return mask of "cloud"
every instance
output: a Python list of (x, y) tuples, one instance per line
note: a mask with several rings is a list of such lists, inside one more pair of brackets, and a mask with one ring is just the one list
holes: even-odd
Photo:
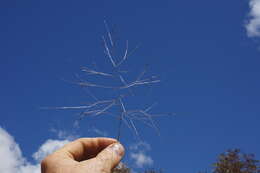
[(102, 130), (95, 128), (97, 127), (93, 127), (88, 130), (91, 132), (93, 132), (98, 135), (103, 137), (107, 137), (108, 135), (109, 134), (105, 131), (102, 131)]
[(246, 22), (246, 26), (245, 26), (247, 31), (247, 35), (250, 37), (259, 37), (260, 35), (260, 0), (250, 0), (249, 4), (250, 8), (249, 17), (248, 21)]
[(134, 162), (135, 164), (138, 168), (142, 168), (146, 166), (151, 166), (153, 163), (153, 161), (151, 157), (147, 155), (143, 152), (139, 151), (141, 152), (135, 153), (131, 153), (130, 156), (133, 160), (134, 158)]
[(133, 144), (129, 147), (131, 151), (130, 153), (130, 157), (133, 161), (135, 166), (138, 168), (144, 168), (144, 167), (153, 165), (153, 161), (152, 157), (147, 154), (148, 151), (152, 149), (151, 148), (150, 144), (149, 144), (145, 142), (139, 142), (134, 144)]
[(63, 146), (69, 142), (68, 140), (61, 140), (63, 141), (57, 140), (52, 140), (51, 139), (47, 140), (43, 145), (42, 144), (38, 151), (33, 154), (33, 158), (37, 161), (40, 162), (45, 156), (50, 154), (52, 153)]
[(21, 149), (14, 139), (7, 131), (0, 127), (0, 155), (2, 159), (1, 158), (0, 167), (0, 172), (7, 173), (40, 173), (40, 166), (39, 161), (47, 155), (53, 152), (57, 149), (61, 147), (65, 144), (69, 142), (68, 140), (52, 140), (50, 139), (40, 146), (39, 150), (33, 154), (33, 158), (35, 159), (36, 163), (37, 164), (33, 164), (27, 161), (22, 155)]
[(12, 136), (9, 135), (6, 131), (1, 128), (0, 129), (0, 155), (2, 159), (1, 158), (0, 167), (0, 172), (12, 173), (16, 172), (18, 166), (23, 165), (25, 161), (23, 159), (21, 155), (21, 151), (19, 147), (15, 142)]
[(66, 140), (64, 139), (71, 141), (79, 137), (80, 136), (76, 135), (72, 132), (64, 130), (60, 130), (55, 128), (51, 128), (50, 131), (51, 132), (55, 134), (58, 138), (59, 139)]
[(149, 144), (145, 142), (141, 141), (142, 142), (135, 143), (131, 145), (130, 144), (130, 148), (129, 146), (130, 150), (139, 150), (146, 151), (151, 150), (151, 148), (150, 144)]

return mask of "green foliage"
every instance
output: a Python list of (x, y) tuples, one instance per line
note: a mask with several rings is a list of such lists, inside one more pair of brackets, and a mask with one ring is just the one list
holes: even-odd
[(234, 149), (232, 150), (228, 150), (227, 152), (220, 154), (217, 161), (214, 165), (213, 173), (260, 173), (260, 170), (259, 161), (255, 159), (253, 154), (245, 154), (241, 153), (239, 149)]

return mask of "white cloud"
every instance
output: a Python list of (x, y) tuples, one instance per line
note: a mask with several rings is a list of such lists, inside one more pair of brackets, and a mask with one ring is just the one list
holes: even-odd
[(37, 163), (33, 164), (27, 161), (22, 155), (22, 153), (19, 146), (15, 141), (13, 137), (6, 131), (2, 128), (0, 126), (0, 154), (1, 158), (0, 167), (0, 172), (3, 173), (40, 173), (40, 166), (39, 162), (40, 162), (42, 158), (51, 153), (62, 146), (66, 143), (70, 141), (66, 140), (48, 140), (43, 144), (41, 146), (38, 151), (33, 154), (33, 157)]
[[(33, 165), (29, 163), (26, 164), (21, 166), (20, 165), (17, 169), (17, 172), (16, 170), (15, 173), (39, 173), (41, 172), (40, 164), (37, 164)], [(14, 172), (11, 172), (9, 173), (14, 173)]]
[(250, 0), (249, 7), (250, 5), (249, 20), (247, 22), (245, 28), (246, 26), (247, 33), (249, 37), (259, 37), (260, 35), (260, 0)]
[(95, 128), (97, 127), (93, 127), (88, 131), (93, 132), (98, 135), (103, 137), (107, 137), (108, 135), (108, 134), (106, 131), (102, 131), (102, 130)]
[(65, 140), (65, 139), (70, 141), (75, 139), (79, 137), (79, 136), (76, 135), (72, 132), (64, 130), (60, 130), (55, 128), (51, 128), (50, 131), (55, 134), (58, 138), (58, 139), (62, 139)]
[(133, 160), (134, 158), (134, 162), (135, 164), (138, 168), (142, 168), (146, 166), (151, 166), (153, 163), (153, 161), (151, 157), (147, 155), (143, 152), (139, 151), (141, 152), (133, 153), (131, 153), (130, 156)]
[(152, 157), (147, 154), (147, 151), (151, 150), (151, 145), (145, 142), (138, 142), (133, 144), (129, 147), (131, 151), (130, 153), (130, 157), (133, 161), (135, 166), (138, 168), (144, 168), (145, 166), (149, 166), (153, 165), (153, 161)]
[(20, 149), (18, 145), (15, 142), (12, 136), (9, 135), (6, 131), (1, 128), (0, 129), (0, 154), (1, 158), (0, 167), (0, 172), (11, 173), (17, 172), (16, 171), (18, 166), (22, 165), (24, 162), (23, 158), (22, 158)]
[(140, 150), (144, 151), (151, 150), (151, 148), (150, 144), (149, 144), (145, 142), (141, 141), (142, 142), (135, 143), (131, 145), (130, 146), (130, 150)]
[(47, 140), (43, 145), (42, 144), (38, 151), (33, 154), (33, 158), (37, 161), (40, 162), (45, 156), (50, 154), (52, 153), (63, 146), (70, 141), (66, 140), (62, 140), (64, 141), (56, 140), (52, 140), (51, 139)]

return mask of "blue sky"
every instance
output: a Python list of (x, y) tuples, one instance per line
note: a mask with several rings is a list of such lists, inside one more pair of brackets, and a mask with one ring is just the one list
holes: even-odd
[[(124, 40), (129, 40), (129, 47), (133, 48), (140, 44), (140, 48), (129, 58), (124, 68), (132, 72), (129, 78), (135, 75), (137, 71), (142, 69), (145, 64), (149, 64), (150, 75), (159, 75), (162, 81), (154, 86), (145, 95), (146, 88), (136, 89), (142, 95), (136, 100), (129, 101), (127, 107), (146, 106), (156, 101), (158, 105), (152, 110), (157, 113), (172, 112), (177, 114), (173, 117), (164, 117), (156, 119), (161, 133), (159, 138), (154, 131), (140, 124), (136, 124), (145, 143), (141, 149), (134, 151), (136, 145), (140, 146), (133, 136), (130, 130), (124, 125), (122, 142), (129, 151), (124, 161), (136, 169), (135, 159), (132, 154), (143, 154), (149, 160), (145, 166), (161, 168), (167, 172), (195, 172), (209, 168), (219, 153), (231, 148), (241, 148), (243, 152), (254, 153), (260, 160), (259, 112), (260, 84), (259, 51), (260, 1), (256, 0), (246, 1), (225, 0), (214, 1), (210, 0), (190, 1), (173, 0), (169, 1), (136, 1), (70, 1), (66, 0), (49, 1), (14, 1), (0, 1), (0, 48), (0, 76), (1, 82), (0, 99), (1, 105), (0, 126), (8, 140), (13, 136), (15, 140), (10, 142), (18, 143), (24, 157), (33, 165), (35, 161), (31, 156), (49, 139), (64, 141), (67, 136), (99, 136), (101, 131), (112, 137), (116, 137), (117, 122), (109, 116), (95, 119), (84, 119), (78, 128), (73, 127), (73, 122), (77, 117), (78, 111), (44, 110), (40, 107), (65, 106), (76, 106), (90, 101), (90, 97), (79, 87), (68, 83), (63, 80), (75, 80), (74, 73), (80, 73), (81, 66), (92, 67), (94, 62), (100, 69), (109, 71), (109, 59), (104, 56), (101, 41), (101, 37), (105, 30), (103, 20), (107, 20), (110, 26), (115, 25), (123, 49), (125, 44)], [(100, 96), (99, 91), (95, 91)]]

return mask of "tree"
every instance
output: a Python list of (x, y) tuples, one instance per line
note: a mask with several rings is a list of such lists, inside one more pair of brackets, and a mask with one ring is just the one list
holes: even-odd
[(217, 161), (214, 165), (213, 173), (260, 173), (260, 168), (259, 161), (255, 159), (253, 154), (244, 154), (238, 149), (234, 149), (232, 150), (228, 150), (227, 152), (220, 154)]
[(119, 162), (119, 165), (117, 167), (113, 169), (113, 173), (131, 173), (131, 169), (126, 166), (126, 165), (121, 162), (120, 164)]
[[(132, 173), (131, 169), (126, 167), (127, 166), (122, 166), (124, 167), (116, 168), (114, 169), (112, 173)], [(148, 169), (143, 172), (141, 173), (163, 173), (163, 171), (162, 170)]]

